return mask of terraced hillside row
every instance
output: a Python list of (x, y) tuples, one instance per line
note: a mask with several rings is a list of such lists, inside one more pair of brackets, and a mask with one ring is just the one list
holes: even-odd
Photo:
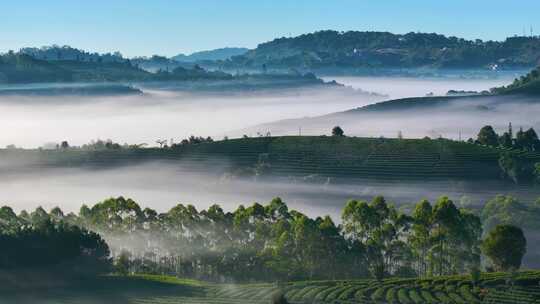
[(0, 289), (0, 304), (14, 303), (29, 304), (37, 303), (36, 298), (41, 303), (67, 304), (84, 303), (99, 304), (103, 303), (134, 304), (175, 304), (179, 303), (194, 304), (270, 304), (272, 296), (277, 292), (284, 293), (290, 304), (320, 304), (324, 303), (343, 304), (441, 304), (499, 303), (504, 304), (540, 304), (540, 271), (526, 271), (515, 274), (501, 273), (484, 273), (478, 282), (473, 283), (469, 276), (453, 276), (421, 279), (413, 278), (394, 278), (382, 280), (314, 281), (295, 282), (276, 284), (216, 284), (178, 279), (173, 277), (152, 275), (121, 277), (107, 277), (75, 286), (52, 288), (24, 293), (16, 292), (11, 296)]
[[(540, 303), (540, 272), (522, 272), (513, 277), (507, 274), (497, 273), (483, 274), (479, 282), (473, 283), (468, 276), (456, 276), (431, 279), (401, 279), (397, 278), (380, 281), (371, 280), (343, 281), (296, 282), (284, 284), (279, 287), (285, 294), (286, 298), (292, 303), (371, 303), (375, 304), (390, 303), (400, 304), (441, 303), (465, 304), (476, 303), (506, 303), (511, 304), (524, 303)], [(263, 300), (269, 301), (272, 294), (278, 290), (277, 285), (268, 284), (263, 285), (215, 287), (209, 294), (211, 298), (228, 298), (258, 301)]]
[[(238, 139), (184, 146), (172, 149), (146, 148), (90, 151), (73, 149), (63, 150), (0, 150), (0, 159), (4, 160), (0, 169), (4, 171), (38, 167), (87, 167), (102, 168), (155, 161), (168, 161), (178, 164), (179, 170), (194, 171), (211, 168), (217, 171), (232, 172), (239, 169), (254, 168), (264, 163), (264, 170), (261, 174), (272, 174), (280, 176), (300, 176), (317, 175), (327, 177), (367, 178), (390, 179), (420, 179), (424, 178), (437, 179), (499, 179), (501, 172), (498, 163), (499, 156), (505, 150), (442, 139), (398, 139), (335, 137), (296, 137), (292, 136)], [(520, 152), (532, 162), (540, 161), (540, 153)]]

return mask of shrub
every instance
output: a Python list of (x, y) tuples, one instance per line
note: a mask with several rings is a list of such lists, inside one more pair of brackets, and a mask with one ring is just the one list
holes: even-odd
[(283, 292), (281, 290), (277, 290), (272, 296), (271, 299), (271, 303), (274, 304), (288, 304), (288, 302), (285, 297)]
[(397, 297), (399, 301), (399, 303), (404, 304), (410, 304), (414, 303), (409, 299), (408, 293), (408, 289), (404, 288), (400, 288), (397, 293)]

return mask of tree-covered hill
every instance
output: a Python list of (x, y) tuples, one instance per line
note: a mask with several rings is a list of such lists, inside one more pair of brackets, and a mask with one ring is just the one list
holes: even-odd
[(4, 55), (0, 55), (0, 83), (19, 83), (42, 82), (69, 82), (74, 81), (74, 73), (71, 71), (55, 64), (40, 60), (35, 59), (30, 56), (22, 54), (9, 53)]
[(302, 68), (311, 69), (340, 68), (413, 68), (422, 67), (445, 68), (530, 68), (539, 64), (540, 56), (540, 37), (511, 37), (503, 41), (496, 41), (468, 40), (431, 33), (410, 33), (402, 35), (385, 32), (363, 32), (355, 31), (341, 32), (328, 30), (311, 33), (289, 38), (283, 37), (261, 44), (256, 48), (243, 55), (234, 57), (227, 64), (232, 67), (259, 68), (263, 65), (274, 68)]
[(527, 74), (517, 79), (512, 83), (506, 86), (492, 88), (488, 91), (479, 92), (475, 91), (463, 92), (451, 90), (444, 96), (425, 96), (401, 98), (381, 101), (341, 112), (330, 113), (322, 116), (291, 119), (267, 123), (256, 126), (248, 130), (277, 130), (283, 133), (289, 133), (300, 125), (313, 129), (318, 129), (322, 127), (331, 128), (327, 123), (338, 124), (344, 124), (352, 119), (361, 119), (372, 118), (383, 119), (384, 117), (375, 115), (389, 115), (388, 119), (395, 119), (395, 115), (403, 116), (407, 114), (417, 115), (422, 114), (437, 115), (447, 118), (449, 114), (457, 114), (463, 117), (467, 114), (476, 113), (480, 115), (490, 112), (494, 113), (508, 111), (508, 105), (514, 105), (516, 109), (520, 107), (524, 109), (531, 106), (531, 110), (536, 109), (534, 105), (540, 103), (540, 68), (535, 68)]
[(75, 61), (57, 61), (53, 63), (57, 66), (70, 71), (73, 75), (73, 80), (77, 82), (93, 82), (97, 81), (102, 82), (139, 81), (151, 80), (153, 75), (145, 71), (134, 66), (128, 62), (97, 62)]
[(50, 61), (74, 61), (97, 62), (125, 62), (129, 59), (123, 57), (121, 53), (117, 52), (112, 53), (100, 54), (96, 52), (90, 52), (64, 45), (64, 46), (53, 45), (51, 46), (44, 46), (40, 48), (32, 47), (28, 47), (20, 49), (19, 53), (27, 55), (39, 60)]
[(248, 50), (247, 48), (226, 47), (212, 50), (202, 51), (196, 52), (189, 55), (181, 54), (172, 57), (171, 59), (175, 61), (182, 62), (212, 61), (221, 60), (226, 60), (234, 56), (244, 55)]
[(109, 81), (124, 81), (147, 80), (153, 75), (133, 66), (128, 62), (99, 62), (87, 61), (65, 60), (49, 61), (36, 59), (26, 54), (10, 52), (4, 55), (0, 55), (0, 83), (14, 84), (12, 83), (26, 83), (62, 82)]
[(513, 94), (519, 94), (540, 96), (540, 67), (535, 68), (529, 73), (517, 79), (515, 79), (513, 83), (507, 86), (492, 89), (494, 93), (506, 95)]
[[(334, 82), (325, 82), (309, 72), (305, 74), (294, 72), (274, 74), (268, 73), (254, 75), (246, 74), (240, 74), (234, 75), (220, 71), (206, 70), (195, 64), (189, 67), (185, 67), (172, 65), (170, 69), (159, 69), (153, 72), (139, 68), (138, 64), (127, 60), (118, 61), (106, 60), (40, 60), (26, 54), (11, 52), (0, 56), (0, 84), (64, 83), (84, 83), (89, 82), (112, 83), (116, 82), (123, 83), (144, 83), (148, 85), (160, 87), (164, 83), (176, 83), (176, 87), (188, 90), (214, 91), (225, 90), (254, 90), (295, 88), (315, 86), (330, 86), (343, 88), (349, 91), (354, 91), (363, 94), (367, 92), (347, 88)], [(162, 57), (166, 66), (170, 60)]]
[[(517, 100), (524, 100), (524, 96), (528, 102), (538, 102), (538, 97), (540, 97), (540, 67), (537, 67), (525, 75), (515, 79), (514, 82), (506, 86), (492, 88), (490, 91), (478, 92), (471, 92), (461, 95), (455, 95), (450, 92), (445, 96), (434, 96), (414, 97), (390, 100), (383, 101), (348, 111), (346, 113), (359, 113), (393, 111), (401, 111), (425, 109), (430, 109), (442, 106), (446, 106), (460, 104), (464, 105), (471, 104), (477, 109), (482, 109), (482, 102), (493, 105), (499, 103), (507, 103), (512, 101), (512, 97), (516, 97)], [(472, 103), (473, 100), (478, 103)]]

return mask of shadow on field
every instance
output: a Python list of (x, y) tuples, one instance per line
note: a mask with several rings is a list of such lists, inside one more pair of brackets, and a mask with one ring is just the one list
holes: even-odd
[(102, 277), (90, 280), (73, 281), (69, 284), (63, 284), (52, 287), (20, 289), (21, 288), (0, 288), (0, 304), (52, 304), (65, 303), (90, 304), (113, 303), (118, 304), (131, 303), (135, 300), (143, 300), (157, 297), (180, 296), (184, 297), (201, 296), (205, 295), (202, 287), (176, 284), (153, 281), (135, 277), (121, 277), (111, 276), (109, 277)]

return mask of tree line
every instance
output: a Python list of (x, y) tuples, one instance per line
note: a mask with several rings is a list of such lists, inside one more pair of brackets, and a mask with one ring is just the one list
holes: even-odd
[(508, 130), (501, 135), (498, 135), (494, 130), (492, 126), (488, 125), (481, 128), (477, 136), (476, 142), (470, 138), (468, 142), (472, 142), (493, 147), (501, 147), (509, 149), (514, 149), (530, 151), (538, 151), (540, 148), (540, 141), (536, 132), (532, 127), (525, 131), (521, 127), (514, 136), (512, 124), (509, 122)]
[(54, 273), (56, 277), (86, 277), (111, 272), (112, 262), (109, 247), (103, 238), (98, 234), (74, 224), (62, 216), (59, 208), (55, 208), (48, 213), (40, 207), (31, 213), (23, 212), (18, 215), (9, 207), (1, 207), (0, 212), (0, 273), (5, 280), (5, 273), (14, 274), (24, 272), (30, 272), (35, 274), (44, 273)]
[(501, 135), (496, 133), (492, 126), (489, 125), (482, 127), (477, 136), (477, 140), (469, 139), (468, 143), (474, 143), (503, 149), (498, 161), (503, 177), (510, 179), (516, 183), (523, 183), (540, 182), (540, 163), (532, 161), (524, 152), (535, 152), (540, 151), (540, 140), (535, 130), (532, 127), (524, 131), (521, 127), (514, 135), (511, 122), (509, 123), (508, 130)]
[[(392, 276), (435, 276), (464, 273), (481, 267), (482, 251), (489, 261), (489, 267), (496, 270), (518, 269), (527, 246), (521, 229), (514, 226), (499, 225), (482, 241), (483, 233), (481, 219), (471, 211), (457, 206), (448, 197), (441, 197), (433, 204), (426, 200), (419, 201), (409, 215), (400, 211), (381, 196), (377, 196), (371, 201), (351, 200), (344, 207), (340, 224), (336, 224), (329, 216), (312, 218), (289, 208), (279, 197), (264, 205), (256, 203), (248, 207), (241, 205), (233, 212), (226, 212), (217, 204), (199, 212), (193, 205), (178, 204), (167, 212), (159, 213), (149, 208), (142, 209), (134, 200), (121, 197), (108, 199), (91, 207), (83, 205), (78, 214), (64, 214), (58, 207), (48, 212), (40, 208), (31, 213), (23, 212), (17, 215), (8, 207), (4, 207), (0, 216), (0, 268), (35, 265), (29, 260), (37, 253), (31, 249), (37, 247), (44, 257), (43, 265), (56, 265), (64, 261), (89, 260), (100, 267), (90, 268), (105, 272), (109, 263), (109, 249), (117, 272), (122, 274), (139, 273), (166, 274), (220, 282), (229, 281), (235, 282), (314, 279), (381, 278)], [(510, 248), (504, 245), (509, 239), (524, 241)], [(49, 253), (66, 251), (61, 255), (55, 256)]]

